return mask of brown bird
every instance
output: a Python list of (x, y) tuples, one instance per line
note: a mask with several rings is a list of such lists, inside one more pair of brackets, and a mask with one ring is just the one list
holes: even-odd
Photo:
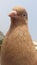
[(36, 59), (35, 53), (36, 55), (36, 53), (32, 40), (28, 30), (28, 15), (26, 10), (22, 7), (14, 7), (10, 13), (7, 15), (10, 17), (11, 23), (10, 28), (5, 37), (2, 44), (1, 51), (1, 65), (32, 65), (37, 65), (37, 64), (36, 64), (37, 62), (35, 63)]

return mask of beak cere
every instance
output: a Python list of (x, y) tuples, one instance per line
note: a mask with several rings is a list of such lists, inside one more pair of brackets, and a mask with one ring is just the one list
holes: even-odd
[(8, 15), (8, 16), (13, 17), (15, 17), (17, 15), (17, 11), (11, 11)]

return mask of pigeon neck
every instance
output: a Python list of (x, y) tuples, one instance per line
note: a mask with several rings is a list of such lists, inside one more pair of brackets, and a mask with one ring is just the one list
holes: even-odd
[(25, 25), (25, 26), (29, 25), (25, 22), (27, 21), (19, 20), (11, 19), (11, 27), (16, 27)]

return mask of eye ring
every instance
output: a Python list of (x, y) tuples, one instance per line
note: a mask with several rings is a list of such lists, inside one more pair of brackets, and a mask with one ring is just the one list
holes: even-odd
[(25, 16), (25, 14), (21, 15), (24, 16)]

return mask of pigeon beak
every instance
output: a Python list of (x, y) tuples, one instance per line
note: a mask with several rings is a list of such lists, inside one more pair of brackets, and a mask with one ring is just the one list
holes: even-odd
[(9, 12), (8, 16), (10, 17), (14, 17), (18, 14), (17, 13), (16, 11), (13, 11)]

